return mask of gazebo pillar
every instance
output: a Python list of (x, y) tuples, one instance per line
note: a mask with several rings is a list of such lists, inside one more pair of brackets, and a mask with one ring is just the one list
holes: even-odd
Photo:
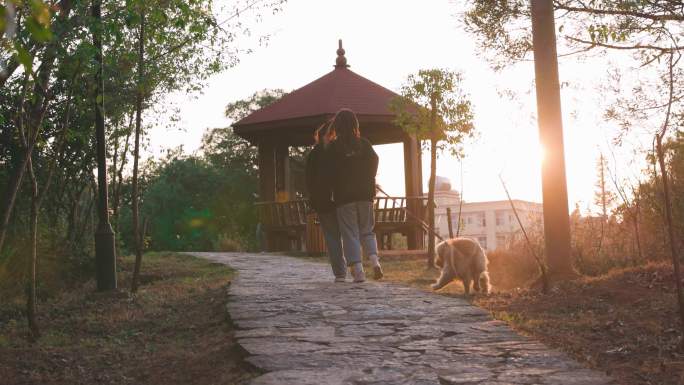
[(290, 177), (289, 154), (289, 146), (287, 145), (277, 144), (274, 149), (275, 159), (275, 181), (276, 201), (288, 201), (291, 197), (289, 196), (290, 188)]
[(276, 161), (274, 145), (271, 141), (262, 141), (258, 143), (258, 155), (259, 177), (259, 188), (260, 200), (264, 202), (271, 202), (276, 200)]
[[(284, 202), (289, 200), (288, 194), (289, 182), (289, 146), (278, 144), (275, 140), (262, 140), (258, 144), (259, 186), (260, 200), (263, 202)], [(289, 241), (286, 235), (281, 232), (267, 230), (265, 235), (266, 237), (266, 247), (268, 251), (272, 251), (289, 250)]]
[[(403, 141), (404, 153), (405, 189), (405, 193), (406, 197), (418, 197), (423, 195), (422, 182), (421, 148), (419, 140), (415, 136), (411, 136)], [(418, 225), (410, 230), (407, 236), (407, 245), (410, 250), (423, 249), (423, 231)], [(419, 206), (420, 201), (408, 199), (407, 202), (407, 210), (415, 217), (422, 219), (422, 211)]]

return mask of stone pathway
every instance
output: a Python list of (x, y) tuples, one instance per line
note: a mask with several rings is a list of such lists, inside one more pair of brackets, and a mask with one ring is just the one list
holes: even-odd
[(564, 355), (528, 338), (517, 335), (501, 322), (492, 320), (487, 312), (460, 299), (437, 295), (400, 285), (370, 281), (363, 284), (333, 283), (329, 265), (272, 254), (195, 253), (199, 256), (229, 265), (240, 272), (231, 285), (228, 309), (237, 328), (236, 337), (250, 355), (246, 360), (266, 373), (252, 381), (253, 385), (268, 385), (417, 384), (612, 384), (611, 379), (601, 373), (587, 369)]

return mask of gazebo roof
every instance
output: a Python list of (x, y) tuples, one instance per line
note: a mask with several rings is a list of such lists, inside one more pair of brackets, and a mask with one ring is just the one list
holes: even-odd
[(386, 143), (400, 141), (403, 137), (401, 130), (392, 123), (394, 115), (389, 109), (389, 103), (397, 94), (388, 89), (349, 70), (341, 40), (334, 70), (306, 85), (289, 93), (274, 103), (254, 112), (233, 125), (236, 134), (253, 142), (276, 138), (287, 141), (290, 145), (310, 144), (313, 130), (341, 108), (349, 108), (356, 112), (360, 123), (362, 134), (375, 143)]

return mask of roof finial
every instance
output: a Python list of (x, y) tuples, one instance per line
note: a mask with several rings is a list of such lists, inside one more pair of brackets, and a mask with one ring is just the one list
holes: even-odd
[(337, 56), (335, 68), (346, 68), (350, 66), (347, 64), (347, 60), (345, 56), (345, 51), (343, 48), (341, 39), (339, 39), (339, 47), (336, 52)]

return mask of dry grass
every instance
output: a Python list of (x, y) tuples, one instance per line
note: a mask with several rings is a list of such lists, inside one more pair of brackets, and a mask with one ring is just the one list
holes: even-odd
[[(92, 281), (77, 290), (71, 291), (39, 305), (40, 323), (43, 329), (43, 336), (37, 343), (31, 344), (25, 340), (26, 325), (20, 310), (11, 304), (0, 305), (0, 376), (5, 384), (240, 384), (255, 375), (254, 371), (242, 364), (242, 353), (233, 339), (231, 325), (225, 313), (226, 291), (232, 272), (229, 268), (192, 257), (167, 253), (145, 255), (143, 262), (142, 285), (136, 295), (105, 296), (94, 294)], [(132, 259), (124, 258), (121, 262), (120, 287), (128, 288)]]
[[(522, 267), (520, 261), (501, 262), (499, 256), (491, 258), (490, 271), (494, 287), (494, 294), (488, 296), (476, 295), (470, 298), (473, 304), (488, 309), (494, 317), (508, 323), (519, 332), (540, 340), (552, 347), (562, 350), (591, 367), (607, 372), (621, 384), (643, 384), (684, 385), (684, 355), (677, 352), (676, 347), (681, 339), (671, 265), (667, 263), (652, 263), (637, 267), (617, 269), (598, 277), (587, 277), (557, 285), (549, 295), (520, 287), (534, 277), (535, 267), (533, 263)], [(383, 264), (387, 280), (406, 284), (427, 290), (438, 274), (437, 270), (426, 270), (424, 259), (384, 259)], [(461, 283), (454, 282), (441, 290), (441, 294), (463, 296)], [(507, 269), (511, 270), (511, 276), (506, 276)]]
[[(525, 286), (536, 278), (538, 270), (537, 266), (532, 257), (526, 257), (525, 255), (511, 254), (504, 252), (498, 251), (488, 253), (490, 277), (493, 291), (503, 291)], [(440, 273), (438, 269), (427, 269), (426, 261), (421, 258), (392, 257), (381, 260), (385, 274), (385, 279), (389, 281), (400, 282), (426, 290), (431, 290), (430, 285), (435, 282)], [(463, 294), (463, 287), (460, 281), (455, 281), (439, 291), (443, 294)]]
[(514, 327), (570, 354), (594, 367), (607, 371), (622, 384), (684, 384), (684, 355), (678, 353), (676, 348), (681, 339), (674, 289), (672, 267), (666, 263), (651, 263), (639, 267), (616, 269), (602, 276), (580, 279), (560, 285), (548, 295), (542, 295), (535, 291), (523, 290), (476, 299), (475, 303), (488, 309), (498, 318), (506, 320)]
[[(436, 269), (426, 269), (426, 261), (421, 258), (411, 258), (393, 257), (391, 258), (383, 258), (381, 262), (385, 276), (383, 280), (387, 281), (398, 282), (423, 289), (430, 290), (429, 285), (435, 282), (440, 272)], [(453, 283), (443, 290), (449, 290), (458, 285), (457, 283)], [(366, 265), (366, 271), (372, 271), (370, 265)]]

